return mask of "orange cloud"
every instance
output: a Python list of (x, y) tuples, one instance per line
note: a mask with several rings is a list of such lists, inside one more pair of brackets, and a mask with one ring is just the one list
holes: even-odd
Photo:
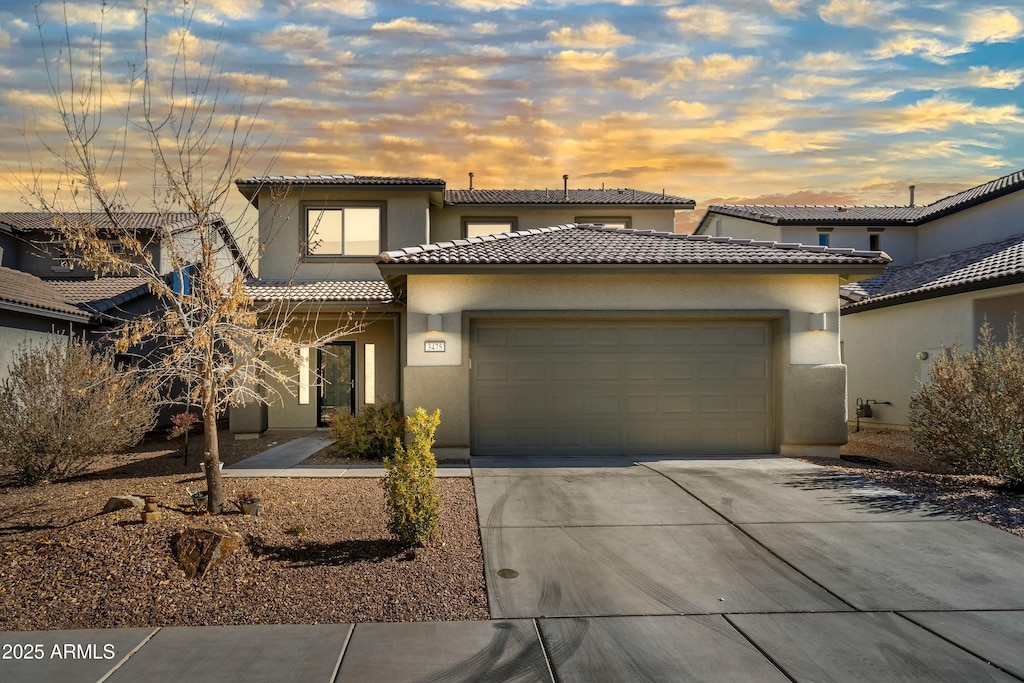
[(602, 50), (632, 44), (636, 40), (631, 36), (621, 34), (614, 25), (606, 21), (589, 23), (579, 29), (567, 27), (549, 33), (550, 40), (563, 47)]
[(870, 117), (876, 124), (893, 133), (903, 133), (917, 131), (935, 131), (944, 130), (955, 124), (975, 125), (980, 124), (1000, 124), (1024, 122), (1019, 108), (1012, 105), (994, 106), (990, 107), (976, 106), (972, 103), (937, 97), (933, 97), (893, 110), (877, 112)]
[(619, 67), (619, 63), (613, 52), (608, 51), (602, 53), (574, 50), (564, 50), (552, 56), (549, 62), (557, 69), (568, 69), (585, 72), (598, 73), (605, 73), (613, 71)]

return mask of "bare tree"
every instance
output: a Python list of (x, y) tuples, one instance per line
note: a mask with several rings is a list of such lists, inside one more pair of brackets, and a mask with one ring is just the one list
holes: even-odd
[[(305, 315), (296, 316), (299, 300), (258, 306), (244, 289), (245, 274), (230, 255), (232, 238), (222, 218), (235, 179), (265, 146), (257, 137), (257, 124), (265, 91), (254, 100), (230, 91), (217, 54), (193, 54), (190, 28), (195, 5), (183, 1), (176, 53), (167, 58), (152, 55), (148, 11), (142, 26), (137, 59), (127, 61), (124, 78), (111, 77), (107, 64), (111, 50), (103, 34), (103, 20), (109, 10), (105, 2), (91, 42), (85, 47), (72, 35), (66, 16), (60, 54), (48, 55), (46, 40), (42, 40), (52, 107), (63, 138), (59, 145), (40, 137), (51, 163), (35, 167), (22, 192), (32, 205), (53, 215), (53, 229), (68, 262), (100, 275), (140, 275), (161, 304), (148, 313), (129, 317), (110, 333), (118, 352), (145, 354), (136, 370), (166, 387), (164, 402), (196, 405), (202, 413), (205, 434), (204, 453), (209, 512), (221, 512), (224, 501), (216, 420), (228, 406), (277, 399), (280, 385), (292, 391), (298, 380), (279, 359), (300, 366), (300, 348), (321, 345), (358, 330), (361, 322), (353, 317), (323, 334)], [(143, 210), (161, 216), (140, 226), (138, 218)], [(314, 331), (299, 343), (295, 326)], [(44, 24), (37, 14), (41, 39)]]

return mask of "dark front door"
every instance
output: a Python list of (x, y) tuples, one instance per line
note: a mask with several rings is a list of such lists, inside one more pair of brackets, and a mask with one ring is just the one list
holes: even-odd
[(320, 379), (320, 390), (318, 394), (318, 410), (320, 426), (329, 426), (334, 414), (341, 410), (352, 415), (355, 404), (355, 342), (334, 342), (318, 350), (317, 361), (318, 375)]

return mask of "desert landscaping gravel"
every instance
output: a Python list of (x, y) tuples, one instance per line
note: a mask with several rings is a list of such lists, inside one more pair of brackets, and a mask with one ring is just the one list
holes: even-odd
[[(267, 508), (258, 518), (235, 513), (211, 516), (189, 506), (188, 492), (206, 488), (194, 457), (187, 472), (181, 458), (160, 443), (139, 455), (110, 457), (91, 475), (67, 482), (28, 487), (0, 486), (0, 630), (279, 623), (321, 623), (485, 619), (488, 615), (474, 494), (471, 479), (440, 479), (436, 482), (443, 501), (440, 537), (427, 547), (411, 551), (392, 540), (387, 531), (383, 491), (378, 479), (339, 478), (323, 479), (225, 479), (229, 499), (247, 490), (256, 494)], [(224, 565), (210, 571), (203, 581), (186, 579), (172, 552), (174, 537), (187, 527), (227, 529), (241, 534), (243, 545)], [(158, 495), (162, 520), (142, 525), (138, 508), (99, 514), (109, 497), (127, 494)], [(270, 441), (251, 442), (225, 442), (227, 463), (270, 447)]]
[(857, 474), (963, 516), (976, 519), (1024, 538), (1024, 491), (1008, 489), (995, 477), (951, 474), (942, 464), (915, 451), (909, 432), (896, 430), (866, 428), (859, 432), (850, 431), (848, 444), (840, 450), (844, 456), (863, 456), (879, 462), (877, 464), (821, 458), (805, 458), (810, 462)]

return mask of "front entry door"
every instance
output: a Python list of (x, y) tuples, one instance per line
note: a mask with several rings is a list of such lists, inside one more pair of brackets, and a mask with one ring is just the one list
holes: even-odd
[(355, 405), (355, 342), (335, 342), (317, 350), (317, 364), (320, 389), (318, 393), (318, 407), (319, 423), (320, 427), (329, 426), (334, 414), (340, 410), (352, 415)]

